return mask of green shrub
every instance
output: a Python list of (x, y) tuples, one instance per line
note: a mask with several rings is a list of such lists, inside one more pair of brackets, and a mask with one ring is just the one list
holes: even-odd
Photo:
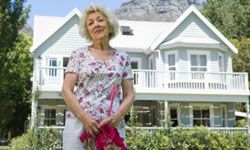
[(249, 149), (249, 141), (247, 140), (250, 140), (250, 134), (247, 134), (243, 132), (238, 131), (233, 133), (232, 133), (229, 138), (230, 138), (234, 149), (237, 150), (245, 150)]
[[(210, 150), (214, 149), (219, 150), (246, 150), (248, 147), (248, 139), (250, 139), (250, 135), (245, 132), (223, 133), (212, 132), (208, 129), (204, 127), (197, 127), (192, 129), (178, 128), (173, 128), (170, 130), (166, 130), (164, 129), (160, 130), (150, 131), (142, 129), (128, 128), (126, 131), (126, 143), (129, 150)], [(16, 138), (12, 140), (10, 146), (10, 150), (54, 150), (60, 147), (61, 136), (59, 132), (55, 129), (34, 129), (29, 131), (21, 136)]]
[(172, 144), (171, 141), (167, 135), (164, 130), (158, 130), (154, 132), (151, 132), (147, 130), (140, 129), (136, 129), (130, 128), (132, 129), (128, 129), (126, 133), (126, 143), (128, 147), (129, 150), (159, 150), (170, 149)]
[(239, 127), (243, 127), (247, 126), (247, 122), (248, 124), (247, 119), (241, 119), (237, 121), (236, 126)]
[(141, 149), (146, 150), (209, 150), (213, 149), (220, 150), (246, 150), (248, 144), (247, 140), (250, 136), (245, 132), (224, 133), (214, 132), (204, 127), (197, 127), (192, 129), (178, 128), (174, 128), (170, 130), (158, 130), (151, 132), (146, 130), (138, 129), (133, 129), (127, 130), (126, 141), (127, 146), (131, 150), (137, 150)]
[(49, 128), (35, 128), (32, 130), (28, 130), (28, 132), (19, 137), (16, 138), (12, 140), (10, 146), (10, 150), (51, 150), (55, 150), (55, 149), (60, 147), (61, 137), (60, 133), (55, 129)]

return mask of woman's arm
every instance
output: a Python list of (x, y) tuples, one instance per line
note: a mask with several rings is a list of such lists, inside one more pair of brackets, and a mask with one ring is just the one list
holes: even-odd
[(73, 92), (75, 84), (77, 83), (78, 75), (75, 73), (67, 73), (65, 76), (65, 77), (62, 88), (62, 95), (64, 99), (65, 102), (71, 111), (75, 114), (77, 118), (83, 122), (84, 126), (84, 128), (92, 134), (98, 134), (98, 123), (86, 112), (82, 109), (78, 102), (77, 98), (74, 94)]
[(100, 124), (100, 127), (105, 124), (109, 124), (114, 127), (115, 127), (119, 124), (120, 120), (124, 117), (131, 107), (134, 101), (135, 93), (133, 84), (133, 80), (127, 79), (128, 80), (123, 80), (122, 83), (123, 98), (122, 103), (119, 108), (117, 112), (111, 115), (111, 117), (107, 117), (109, 118), (103, 120)]

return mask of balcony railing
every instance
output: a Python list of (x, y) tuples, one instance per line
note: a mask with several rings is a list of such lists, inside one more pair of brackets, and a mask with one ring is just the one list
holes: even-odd
[[(133, 70), (134, 80), (134, 84), (137, 90), (140, 89), (157, 89), (155, 90), (163, 89), (168, 92), (184, 92), (191, 93), (189, 92), (202, 93), (217, 93), (240, 94), (244, 94), (249, 93), (248, 88), (248, 77), (247, 73), (242, 73), (208, 72), (185, 72), (169, 71), (147, 70)], [(63, 81), (65, 68), (51, 67), (41, 67), (36, 69), (36, 84), (40, 86), (41, 90), (52, 91), (57, 91), (61, 90), (61, 88)]]

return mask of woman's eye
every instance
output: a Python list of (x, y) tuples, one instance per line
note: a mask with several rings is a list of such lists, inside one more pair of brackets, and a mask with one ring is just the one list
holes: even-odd
[(93, 22), (89, 22), (88, 25), (89, 26), (93, 24)]
[(104, 21), (104, 19), (98, 19), (99, 23), (100, 22)]

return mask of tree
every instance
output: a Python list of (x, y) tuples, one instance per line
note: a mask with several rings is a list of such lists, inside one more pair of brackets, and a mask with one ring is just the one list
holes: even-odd
[(222, 32), (222, 34), (226, 36), (228, 38), (236, 38), (238, 39), (242, 37), (250, 37), (250, 1), (248, 0), (207, 0), (207, 1), (202, 11), (203, 15), (218, 29)]
[[(0, 50), (0, 86), (0, 134), (4, 131), (10, 130), (12, 128), (18, 130), (20, 129), (13, 126), (9, 126), (14, 119), (16, 124), (22, 117), (18, 118), (17, 116), (28, 109), (27, 100), (29, 100), (30, 91), (31, 61), (29, 52), (29, 48), (31, 44), (31, 38), (29, 38), (19, 31), (23, 28), (29, 13), (30, 7), (24, 8), (23, 3), (24, 5), (25, 0), (0, 0)], [(19, 112), (17, 110), (25, 110)], [(20, 123), (16, 125), (21, 126)]]
[(247, 72), (249, 76), (248, 75), (248, 80), (250, 80), (250, 38), (242, 38), (241, 40), (233, 39), (231, 41), (238, 49), (238, 54), (234, 55), (233, 58), (233, 71), (238, 72)]
[(29, 103), (31, 92), (31, 83), (30, 79), (32, 71), (32, 59), (29, 52), (29, 49), (31, 45), (31, 37), (26, 36), (24, 33), (21, 33), (18, 38), (15, 44), (15, 48), (7, 53), (6, 58), (7, 56), (9, 70), (7, 72), (8, 76), (4, 79), (1, 86), (2, 96), (0, 100), (0, 105), (3, 106), (0, 110), (0, 116), (2, 124), (1, 125), (1, 129), (14, 130), (14, 133), (19, 134), (23, 131), (24, 122), (27, 118), (27, 116), (30, 112), (30, 107), (29, 109), (30, 103)]
[(18, 36), (18, 31), (23, 28), (23, 26), (26, 22), (27, 17), (28, 19), (28, 14), (30, 10), (30, 7), (24, 9), (23, 6), (25, 0), (14, 0), (16, 1), (10, 0), (0, 0), (1, 5), (0, 6), (0, 39), (1, 37), (0, 44), (0, 48), (2, 52), (2, 49), (7, 49), (13, 46), (13, 44), (16, 40)]
[(0, 105), (3, 106), (0, 110), (0, 116), (2, 124), (1, 125), (2, 129), (6, 129), (14, 131), (13, 133), (20, 134), (23, 130), (24, 122), (27, 118), (27, 117), (30, 112), (30, 106), (29, 99), (30, 101), (32, 83), (31, 83), (30, 79), (32, 75), (32, 59), (30, 54), (29, 49), (31, 45), (31, 38), (23, 33), (18, 36), (17, 42), (13, 45), (15, 45), (14, 49), (8, 52), (6, 56), (8, 63), (9, 70), (5, 72), (9, 75), (3, 80), (1, 87), (2, 95), (0, 101)]

